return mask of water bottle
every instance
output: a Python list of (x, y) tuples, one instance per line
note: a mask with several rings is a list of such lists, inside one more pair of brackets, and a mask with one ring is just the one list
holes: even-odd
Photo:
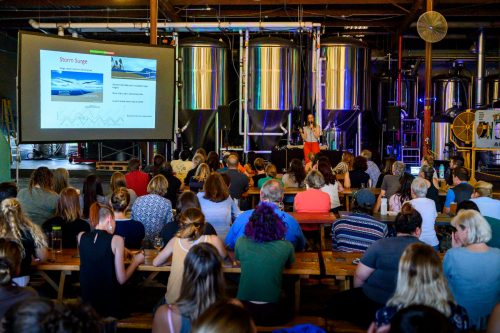
[(386, 197), (384, 197), (386, 196), (382, 197), (381, 202), (381, 215), (387, 215), (388, 207), (388, 201)]
[(52, 229), (52, 235), (51, 240), (52, 246), (51, 246), (53, 251), (57, 253), (61, 253), (62, 251), (62, 231), (60, 226), (53, 226)]
[(445, 168), (443, 164), (440, 164), (439, 169), (439, 175), (438, 175), (440, 179), (444, 179)]

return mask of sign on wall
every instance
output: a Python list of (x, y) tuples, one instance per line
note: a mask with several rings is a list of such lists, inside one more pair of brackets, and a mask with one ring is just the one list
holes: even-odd
[(475, 148), (485, 148), (500, 149), (500, 109), (496, 109), (484, 110), (479, 110), (475, 112)]

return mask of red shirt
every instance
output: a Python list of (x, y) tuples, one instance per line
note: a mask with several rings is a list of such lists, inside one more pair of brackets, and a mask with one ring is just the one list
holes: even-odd
[(148, 174), (138, 170), (137, 170), (129, 172), (125, 175), (127, 186), (127, 188), (134, 190), (138, 197), (147, 194), (147, 187), (149, 183), (150, 179)]
[(328, 194), (318, 189), (309, 189), (303, 192), (299, 192), (295, 197), (294, 204), (294, 210), (299, 213), (302, 212), (314, 213), (316, 212), (321, 213), (330, 212), (330, 198)]

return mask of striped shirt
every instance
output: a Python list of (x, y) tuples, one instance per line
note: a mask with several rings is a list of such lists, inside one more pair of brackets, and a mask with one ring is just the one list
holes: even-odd
[(347, 217), (336, 220), (332, 226), (332, 242), (334, 251), (347, 252), (365, 252), (367, 248), (371, 246), (371, 244), (388, 235), (388, 228), (386, 224), (378, 221), (371, 216), (366, 214), (357, 213), (353, 213)]

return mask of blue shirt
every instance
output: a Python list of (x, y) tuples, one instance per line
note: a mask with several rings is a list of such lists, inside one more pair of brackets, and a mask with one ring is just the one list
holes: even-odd
[[(445, 208), (449, 208), (451, 203), (453, 202), (457, 202), (455, 200), (455, 193), (450, 187), (447, 192), (444, 206)], [(463, 183), (468, 183), (466, 182), (460, 182)]]
[[(280, 211), (276, 205), (274, 212), (280, 217), (287, 227), (287, 231), (284, 239), (290, 241), (294, 246), (296, 250), (303, 250), (305, 246), (306, 241), (300, 226), (294, 218), (290, 215), (284, 212)], [(225, 244), (230, 248), (234, 249), (237, 240), (244, 235), (245, 227), (254, 211), (253, 209), (244, 212), (240, 214), (231, 227), (229, 231), (225, 240)]]
[(495, 248), (491, 248), (486, 252), (473, 252), (465, 248), (461, 247), (448, 250), (444, 258), (443, 265), (445, 275), (452, 293), (457, 303), (466, 308), (470, 322), (470, 327), (479, 330), (486, 329), (487, 319), (493, 308), (500, 300), (500, 249)]
[(224, 200), (220, 202), (215, 202), (208, 199), (204, 198), (205, 192), (199, 192), (197, 195), (200, 203), (201, 209), (205, 217), (205, 220), (211, 224), (214, 228), (221, 239), (225, 238), (230, 228), (232, 220), (236, 218), (240, 214), (240, 210), (234, 201), (230, 196)]

